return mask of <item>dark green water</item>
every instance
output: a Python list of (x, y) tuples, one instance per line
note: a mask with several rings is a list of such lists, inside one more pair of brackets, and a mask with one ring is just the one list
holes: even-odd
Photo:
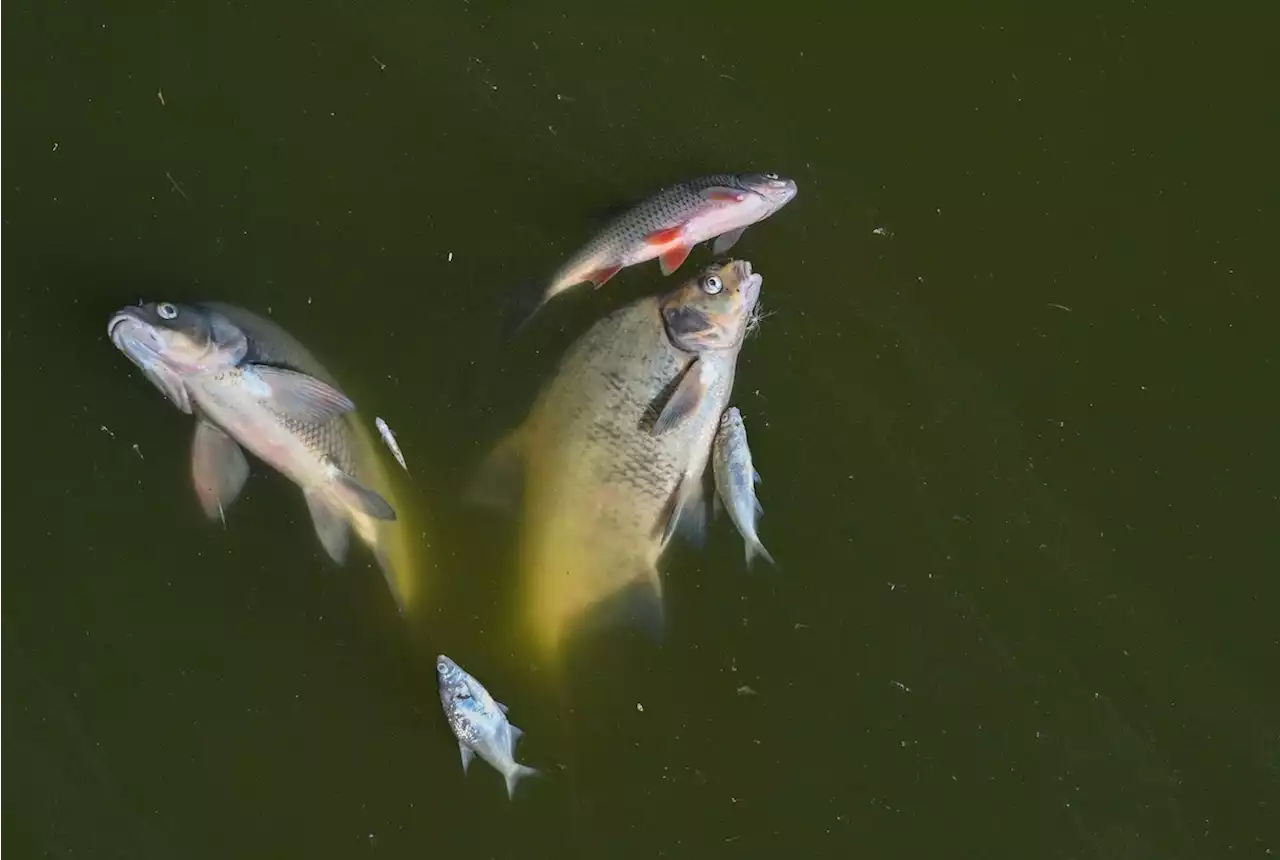
[[(1276, 75), (1268, 16), (1114, 3), (1053, 14), (1018, 5), (651, 4), (626, 15), (592, 3), (156, 4), (12, 3), (5, 8), (4, 354), (5, 374), (4, 842), (13, 857), (1264, 857), (1280, 851), (1280, 727), (1276, 419)], [(722, 169), (777, 170), (799, 181), (800, 197), (734, 248), (762, 273), (769, 320), (744, 351), (735, 400), (748, 418), (766, 512), (761, 533), (783, 569), (750, 576), (729, 524), (719, 521), (703, 553), (681, 546), (669, 556), (665, 643), (581, 656), (570, 693), (555, 692), (505, 624), (512, 614), (511, 523), (462, 507), (458, 490), (487, 448), (520, 418), (561, 350), (604, 309), (662, 284), (655, 264), (629, 270), (602, 293), (563, 299), (520, 341), (503, 347), (497, 321), (512, 284), (550, 269), (588, 236), (600, 213), (659, 184)], [(187, 480), (191, 426), (106, 341), (105, 320), (122, 303), (214, 297), (271, 315), (318, 354), (366, 411), (389, 419), (414, 470), (409, 504), (420, 525), (425, 607), (402, 623), (367, 553), (340, 570), (325, 561), (295, 488), (259, 467), (224, 530), (204, 521)], [(436, 699), (431, 657), (442, 649), (482, 678), (527, 732), (520, 756), (549, 774), (507, 802), (498, 776), (481, 764), (465, 780)]]

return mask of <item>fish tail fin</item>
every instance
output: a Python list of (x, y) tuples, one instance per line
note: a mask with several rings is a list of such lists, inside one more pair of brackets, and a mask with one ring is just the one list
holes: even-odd
[(745, 553), (747, 566), (750, 569), (755, 558), (760, 557), (767, 561), (769, 565), (777, 569), (778, 565), (772, 556), (759, 539), (754, 539), (746, 541), (746, 548)]
[(512, 339), (521, 333), (536, 313), (551, 298), (544, 280), (528, 279), (519, 283), (512, 290), (503, 315), (502, 334), (505, 339)]
[(399, 615), (403, 618), (406, 614), (406, 604), (398, 582), (396, 569), (388, 554), (380, 547), (374, 547), (374, 553), (387, 585), (395, 601)]
[(541, 775), (541, 771), (534, 768), (516, 763), (505, 775), (505, 779), (509, 797), (513, 799), (516, 786), (521, 779), (528, 777)]

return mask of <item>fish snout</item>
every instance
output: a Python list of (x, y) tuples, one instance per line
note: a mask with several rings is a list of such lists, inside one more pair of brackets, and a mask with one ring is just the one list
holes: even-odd
[(752, 271), (752, 264), (746, 260), (736, 260), (735, 265), (735, 274), (739, 282), (739, 289), (748, 305), (753, 305), (758, 298), (763, 279), (761, 275)]

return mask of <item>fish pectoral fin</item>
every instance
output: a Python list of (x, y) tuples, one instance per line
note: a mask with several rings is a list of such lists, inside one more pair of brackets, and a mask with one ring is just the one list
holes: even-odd
[(715, 239), (712, 248), (713, 254), (718, 255), (723, 254), (732, 248), (739, 240), (747, 228), (744, 226), (727, 232), (722, 234)]
[(205, 420), (201, 419), (197, 423), (192, 450), (192, 476), (196, 492), (205, 513), (211, 520), (224, 516), (225, 509), (231, 506), (241, 491), (249, 473), (249, 466), (240, 445), (219, 428)]
[[(496, 706), (500, 709), (503, 714), (507, 714), (509, 709), (506, 705), (500, 702), (495, 700)], [(516, 727), (512, 726), (512, 730)]]
[(349, 546), (350, 526), (342, 510), (337, 507), (323, 489), (313, 488), (304, 491), (304, 496), (318, 537), (326, 552), (335, 563), (342, 565), (345, 561)]
[(292, 370), (266, 365), (250, 365), (245, 368), (245, 374), (253, 376), (265, 384), (265, 389), (258, 392), (261, 399), (270, 401), (273, 410), (283, 417), (309, 424), (324, 424), (338, 416), (354, 410), (354, 403), (344, 394), (332, 386), (312, 376)]
[(669, 275), (679, 268), (685, 261), (688, 257), (693, 247), (687, 244), (680, 244), (664, 252), (659, 258), (660, 269), (664, 275)]
[(739, 189), (723, 186), (711, 186), (700, 191), (700, 196), (709, 201), (733, 203), (741, 202), (746, 199), (746, 192)]
[(468, 484), (463, 496), (465, 503), (502, 510), (514, 510), (519, 504), (523, 491), (525, 458), (524, 451), (525, 446), (523, 428), (519, 428), (501, 440), (485, 458)]
[(459, 746), (463, 770), (465, 775), (468, 771), (469, 767), (475, 755), (473, 750), (460, 741)]
[(397, 518), (394, 508), (378, 493), (362, 484), (348, 474), (335, 470), (331, 484), (331, 489), (344, 504), (369, 516), (381, 520), (393, 520)]
[(694, 359), (684, 370), (666, 402), (656, 417), (650, 430), (651, 436), (660, 436), (673, 429), (696, 411), (708, 393), (710, 372), (708, 364), (700, 359)]
[(655, 533), (661, 530), (660, 547), (665, 548), (673, 536), (679, 533), (696, 546), (704, 545), (707, 529), (707, 507), (702, 477), (686, 474), (681, 479), (668, 500), (655, 528)]

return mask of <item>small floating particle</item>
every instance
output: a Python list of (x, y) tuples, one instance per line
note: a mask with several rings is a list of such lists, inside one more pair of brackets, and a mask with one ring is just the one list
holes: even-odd
[(736, 692), (740, 696), (754, 696), (759, 695), (758, 692), (748, 685), (745, 684), (738, 687)]

